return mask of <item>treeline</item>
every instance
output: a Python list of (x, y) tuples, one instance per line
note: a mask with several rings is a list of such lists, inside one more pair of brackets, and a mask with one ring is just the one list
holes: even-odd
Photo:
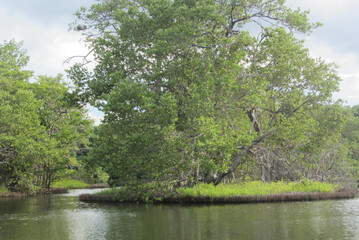
[(58, 174), (77, 165), (76, 154), (80, 146), (87, 145), (89, 134), (92, 128), (92, 123), (86, 116), (85, 110), (75, 101), (62, 77), (34, 76), (32, 71), (24, 70), (29, 58), (21, 47), (22, 44), (11, 40), (0, 45), (0, 186), (4, 186), (11, 191), (35, 192), (45, 189), (49, 189), (53, 179)]

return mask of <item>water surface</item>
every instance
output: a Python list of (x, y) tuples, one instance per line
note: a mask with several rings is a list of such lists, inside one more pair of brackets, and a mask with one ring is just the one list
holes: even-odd
[(169, 205), (149, 205), (107, 204), (85, 203), (78, 201), (78, 194), (97, 190), (71, 190), (69, 194), (46, 196), (39, 196), (31, 198), (0, 198), (0, 240), (49, 240), (53, 239), (70, 240), (135, 239), (158, 240), (167, 239), (182, 240), (214, 239), (218, 240), (237, 239), (359, 239), (359, 199), (309, 202), (229, 205), (197, 205), (193, 206)]

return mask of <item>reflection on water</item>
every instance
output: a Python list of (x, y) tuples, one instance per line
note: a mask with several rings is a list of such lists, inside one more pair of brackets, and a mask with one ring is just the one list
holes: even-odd
[(99, 188), (97, 189), (77, 189), (69, 190), (69, 192), (65, 194), (61, 194), (59, 195), (68, 196), (78, 196), (82, 194), (90, 194), (102, 191), (103, 190), (105, 189), (103, 188)]
[(188, 206), (172, 205), (132, 205), (110, 204), (90, 204), (79, 202), (77, 196), (84, 191), (94, 192), (99, 190), (75, 190), (67, 194), (20, 199), (0, 199), (0, 239), (9, 240), (44, 240), (52, 239), (67, 240), (136, 239), (167, 239), (182, 240), (215, 239), (221, 240), (232, 239), (359, 239), (359, 199), (332, 201), (265, 204)]

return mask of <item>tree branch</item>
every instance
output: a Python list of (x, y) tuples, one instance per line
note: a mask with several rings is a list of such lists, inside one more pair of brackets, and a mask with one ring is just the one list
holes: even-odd
[(218, 185), (223, 179), (225, 176), (235, 171), (241, 162), (242, 158), (248, 154), (252, 148), (253, 148), (258, 144), (264, 140), (268, 137), (272, 135), (276, 130), (277, 129), (272, 129), (274, 130), (271, 130), (266, 133), (253, 141), (252, 140), (252, 144), (244, 148), (244, 150), (240, 152), (239, 153), (235, 159), (231, 166), (227, 171), (220, 174), (214, 181), (214, 185)]

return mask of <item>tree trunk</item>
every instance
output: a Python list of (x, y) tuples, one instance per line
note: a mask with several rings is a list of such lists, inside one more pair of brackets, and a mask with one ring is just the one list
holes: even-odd
[(261, 179), (263, 183), (270, 182), (272, 181), (271, 170), (272, 172), (272, 167), (270, 166), (260, 165), (261, 171)]
[(251, 145), (246, 147), (240, 152), (239, 152), (237, 156), (233, 162), (231, 166), (227, 171), (220, 174), (213, 180), (214, 185), (218, 185), (223, 179), (223, 178), (229, 174), (234, 172), (240, 164), (242, 161), (243, 157), (245, 157), (250, 151), (253, 148), (258, 144), (264, 140), (268, 137), (272, 135), (276, 130), (277, 129), (274, 129), (270, 131), (261, 136), (255, 140), (253, 141)]

